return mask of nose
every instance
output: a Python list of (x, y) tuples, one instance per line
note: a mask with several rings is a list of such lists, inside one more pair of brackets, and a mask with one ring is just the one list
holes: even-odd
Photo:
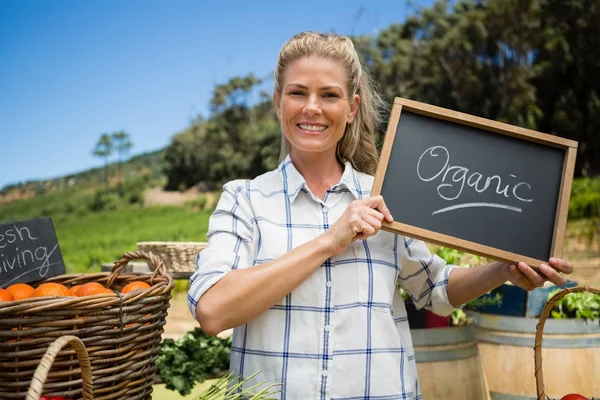
[(318, 100), (318, 96), (314, 95), (310, 95), (308, 96), (307, 96), (303, 111), (308, 115), (312, 115), (320, 113), (321, 111), (320, 105)]

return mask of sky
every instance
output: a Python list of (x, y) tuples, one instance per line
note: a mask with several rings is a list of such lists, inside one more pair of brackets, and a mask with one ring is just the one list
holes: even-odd
[(209, 116), (209, 103), (215, 85), (225, 83), (234, 76), (245, 76), (252, 73), (261, 78), (271, 76), (280, 48), (296, 32), (311, 30), (352, 35), (365, 34), (375, 35), (393, 23), (400, 23), (418, 10), (432, 5), (435, 0), (267, 0), (263, 1), (163, 0), (0, 0), (0, 187), (30, 180), (56, 178), (103, 165), (103, 160), (91, 154), (101, 134), (125, 130), (133, 144), (130, 156), (167, 147), (175, 134), (185, 130), (197, 115)]

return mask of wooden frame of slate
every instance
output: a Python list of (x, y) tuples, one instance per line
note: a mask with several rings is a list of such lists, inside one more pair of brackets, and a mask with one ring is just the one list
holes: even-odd
[(382, 229), (508, 263), (525, 262), (534, 268), (551, 257), (561, 257), (578, 142), (402, 98), (395, 98), (393, 105), (372, 190), (372, 195), (382, 195), (394, 219), (393, 223), (384, 222)]

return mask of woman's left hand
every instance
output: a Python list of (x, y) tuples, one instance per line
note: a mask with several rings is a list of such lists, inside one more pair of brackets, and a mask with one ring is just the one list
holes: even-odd
[(570, 274), (574, 271), (572, 264), (564, 260), (557, 258), (551, 258), (548, 263), (543, 263), (538, 266), (539, 273), (524, 262), (508, 266), (510, 272), (509, 277), (510, 282), (517, 286), (529, 291), (538, 287), (542, 287), (546, 281), (550, 281), (557, 286), (562, 286), (566, 284), (566, 279), (560, 274)]

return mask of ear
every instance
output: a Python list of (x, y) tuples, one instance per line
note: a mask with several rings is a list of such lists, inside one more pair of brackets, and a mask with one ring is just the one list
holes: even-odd
[(352, 123), (359, 109), (360, 100), (360, 96), (356, 93), (352, 98), (350, 104), (350, 111), (348, 114), (346, 123), (347, 122), (348, 124)]
[(281, 106), (280, 108), (281, 95), (274, 91), (273, 94), (273, 101), (276, 107), (276, 111), (278, 119), (281, 120)]

